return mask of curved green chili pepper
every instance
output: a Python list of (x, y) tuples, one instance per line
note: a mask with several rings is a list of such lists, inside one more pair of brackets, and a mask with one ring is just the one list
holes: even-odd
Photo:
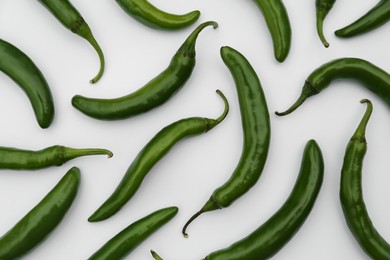
[(314, 140), (310, 140), (306, 145), (298, 178), (288, 199), (278, 211), (260, 227), (243, 239), (235, 243), (229, 247), (209, 254), (205, 259), (208, 260), (225, 260), (248, 259), (267, 259), (278, 253), (298, 231), (308, 216), (312, 209), (322, 184), (323, 178), (324, 166), (322, 154), (320, 148)]
[(382, 238), (373, 225), (369, 217), (364, 201), (362, 193), (362, 174), (363, 160), (366, 153), (367, 147), (365, 136), (366, 127), (372, 112), (372, 103), (368, 100), (362, 100), (361, 103), (367, 103), (367, 109), (359, 125), (347, 146), (341, 173), (340, 194), (340, 199), (344, 215), (348, 226), (350, 230), (362, 249), (373, 259), (390, 259), (390, 245)]
[(280, 62), (284, 61), (288, 55), (290, 49), (291, 43), (291, 28), (287, 11), (282, 1), (283, 0), (254, 0), (257, 5), (261, 11), (264, 17), (269, 30), (273, 41), (274, 53), (275, 58)]
[(328, 48), (329, 44), (325, 37), (323, 33), (323, 23), (330, 10), (332, 9), (334, 4), (336, 0), (316, 0), (316, 21), (317, 33), (321, 41), (326, 48)]
[(54, 106), (51, 92), (45, 79), (41, 72), (29, 57), (20, 50), (11, 44), (5, 41), (0, 39), (0, 70), (14, 80), (22, 89), (28, 97), (34, 110), (35, 116), (41, 128), (46, 128), (50, 126), (54, 117)]
[(390, 20), (390, 1), (386, 0), (382, 0), (364, 15), (354, 22), (347, 26), (334, 32), (337, 37), (351, 37), (365, 33), (373, 30), (381, 26), (386, 23)]
[(244, 143), (240, 160), (235, 170), (229, 180), (223, 185), (215, 190), (208, 201), (205, 204), (184, 226), (182, 232), (184, 236), (187, 236), (186, 229), (193, 220), (203, 213), (227, 207), (237, 199), (244, 194), (256, 183), (260, 176), (264, 167), (267, 158), (270, 140), (270, 127), (269, 114), (266, 101), (258, 76), (246, 58), (241, 54), (235, 50), (229, 47), (221, 47), (221, 56), (224, 62), (230, 71), (234, 79), (238, 96), (242, 121)]
[(104, 120), (113, 120), (124, 119), (142, 113), (146, 112), (164, 103), (176, 93), (183, 86), (190, 76), (195, 66), (195, 46), (198, 35), (204, 28), (211, 25), (215, 28), (218, 26), (217, 23), (209, 21), (200, 25), (192, 32), (173, 57), (168, 67), (162, 72), (143, 87), (128, 95), (113, 99), (97, 99), (84, 97), (76, 95), (72, 99), (72, 105), (81, 112), (93, 118)]
[(80, 179), (80, 172), (78, 168), (72, 167), (51, 191), (30, 211), (11, 229), (3, 236), (0, 239), (0, 259), (13, 259), (21, 257), (40, 243), (48, 236), (61, 221), (72, 204), (74, 200), (78, 190)]
[(33, 170), (40, 169), (52, 166), (59, 166), (70, 160), (74, 159), (78, 157), (92, 155), (107, 155), (109, 158), (113, 156), (112, 152), (108, 150), (95, 148), (77, 149), (56, 145), (37, 151), (23, 150), (14, 148), (4, 147), (0, 147), (0, 169), (29, 170)]
[(228, 102), (222, 93), (218, 89), (217, 92), (223, 100), (225, 105), (225, 109), (222, 115), (217, 119), (213, 119), (197, 117), (188, 118), (177, 121), (165, 127), (154, 136), (138, 154), (127, 170), (124, 176), (114, 192), (95, 212), (87, 221), (93, 222), (100, 221), (108, 218), (118, 212), (121, 208), (136, 192), (147, 174), (158, 161), (179, 141), (187, 137), (201, 134), (210, 130), (219, 124), (227, 115), (229, 108)]
[(159, 29), (163, 29), (174, 30), (183, 28), (188, 26), (194, 23), (199, 19), (200, 13), (198, 10), (187, 13), (188, 14), (179, 15), (167, 13), (157, 8), (146, 0), (115, 0), (122, 8), (126, 13), (134, 18), (143, 24), (152, 28)]
[(87, 259), (92, 260), (100, 260), (117, 259), (121, 259), (127, 255), (135, 249), (139, 245), (151, 235), (161, 227), (169, 221), (176, 215), (178, 211), (178, 207), (168, 207), (154, 212), (135, 222), (130, 225), (115, 236), (106, 243), (96, 252), (92, 256)]
[(337, 79), (348, 78), (353, 79), (363, 84), (368, 89), (377, 95), (389, 105), (390, 105), (390, 75), (380, 68), (365, 60), (356, 58), (341, 58), (329, 62), (316, 69), (310, 74), (305, 83), (300, 96), (292, 106), (284, 112), (274, 112), (279, 116), (283, 116), (291, 113), (295, 110), (308, 98), (319, 93), (330, 85), (331, 82)]
[(90, 83), (96, 83), (100, 79), (103, 74), (105, 65), (105, 61), (103, 53), (99, 45), (95, 39), (89, 26), (75, 7), (67, 0), (38, 0), (41, 4), (45, 6), (66, 28), (85, 39), (90, 43), (97, 53), (99, 57), (100, 63), (100, 69), (98, 73), (94, 78), (90, 80)]

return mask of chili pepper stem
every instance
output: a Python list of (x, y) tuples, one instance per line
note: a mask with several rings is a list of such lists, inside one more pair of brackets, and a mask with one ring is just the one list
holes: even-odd
[(107, 155), (109, 159), (110, 158), (114, 155), (113, 154), (111, 151), (105, 149), (93, 148), (83, 149), (79, 149), (64, 147), (63, 151), (62, 149), (63, 157), (64, 161), (66, 161), (79, 157), (83, 156), (96, 155)]
[(163, 260), (154, 250), (150, 250), (151, 253), (153, 258), (156, 260)]
[(211, 119), (205, 119), (209, 122), (207, 124), (208, 126), (206, 131), (208, 131), (215, 127), (216, 126), (224, 120), (227, 115), (229, 111), (229, 104), (226, 98), (223, 93), (219, 90), (216, 90), (216, 92), (222, 99), (224, 103), (225, 108), (224, 109), (223, 113), (216, 119), (215, 120)]
[(367, 108), (365, 113), (362, 119), (353, 136), (352, 135), (352, 139), (360, 141), (365, 140), (365, 135), (366, 127), (371, 116), (373, 109), (373, 107), (371, 101), (367, 99), (364, 99), (360, 101), (361, 104), (365, 103), (367, 104)]
[(277, 111), (274, 113), (278, 116), (284, 116), (289, 114), (296, 110), (300, 105), (302, 105), (307, 98), (307, 96), (305, 95), (301, 95), (298, 99), (290, 108), (283, 112), (279, 112)]
[(99, 45), (93, 35), (91, 30), (86, 22), (83, 22), (83, 23), (80, 27), (75, 33), (79, 35), (85, 39), (90, 43), (97, 53), (99, 57), (100, 63), (100, 68), (98, 74), (92, 79), (90, 81), (91, 84), (96, 83), (102, 76), (104, 72), (105, 66), (105, 60), (104, 55)]

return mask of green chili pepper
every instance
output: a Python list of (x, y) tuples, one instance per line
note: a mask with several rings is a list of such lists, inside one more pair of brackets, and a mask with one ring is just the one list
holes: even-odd
[(316, 0), (316, 22), (317, 32), (320, 39), (325, 47), (328, 48), (329, 44), (325, 37), (323, 33), (323, 23), (330, 10), (332, 9), (334, 4), (337, 0)]
[(296, 234), (308, 216), (312, 209), (322, 184), (323, 179), (324, 165), (321, 151), (317, 144), (314, 140), (310, 140), (307, 144), (304, 151), (299, 176), (289, 197), (280, 209), (266, 222), (248, 236), (227, 248), (209, 254), (205, 259), (210, 260), (257, 259), (255, 260), (267, 259), (275, 255)]
[(90, 43), (97, 53), (99, 57), (100, 63), (100, 69), (98, 73), (89, 83), (96, 83), (100, 79), (104, 72), (105, 62), (103, 53), (99, 45), (95, 39), (89, 26), (75, 7), (67, 0), (37, 0), (44, 6), (63, 24), (63, 26), (85, 39)]
[(51, 92), (45, 79), (41, 72), (29, 57), (16, 47), (5, 41), (0, 39), (0, 70), (10, 77), (19, 85), (26, 94), (30, 101), (34, 111), (37, 121), (41, 128), (46, 128), (50, 126), (54, 117), (54, 107)]
[(0, 147), (0, 169), (28, 170), (33, 170), (40, 169), (52, 166), (59, 166), (70, 160), (74, 159), (78, 157), (92, 155), (101, 155), (106, 154), (109, 158), (113, 155), (111, 151), (105, 149), (91, 148), (81, 149), (77, 149), (56, 145), (37, 151), (23, 150), (14, 148), (4, 147)]
[(343, 28), (336, 31), (335, 35), (339, 37), (351, 37), (365, 33), (373, 30), (381, 26), (390, 20), (390, 1), (386, 0), (380, 0), (379, 3), (370, 10), (364, 15), (354, 22), (347, 26)]
[(273, 41), (274, 53), (275, 58), (280, 62), (284, 61), (288, 55), (290, 49), (291, 43), (291, 28), (287, 11), (282, 1), (283, 0), (254, 0), (257, 5), (261, 11), (264, 17), (269, 30)]
[(364, 201), (362, 193), (362, 174), (363, 160), (367, 149), (367, 145), (365, 135), (366, 127), (372, 112), (372, 103), (368, 100), (364, 99), (360, 103), (367, 103), (367, 109), (359, 125), (347, 146), (341, 173), (340, 194), (340, 199), (344, 215), (348, 226), (350, 230), (362, 249), (373, 259), (390, 259), (390, 245), (382, 238), (373, 225), (369, 217)]
[(240, 160), (235, 170), (229, 180), (223, 185), (215, 190), (208, 201), (205, 204), (184, 226), (182, 232), (184, 236), (187, 236), (186, 229), (193, 220), (203, 213), (227, 207), (237, 199), (244, 194), (256, 183), (260, 176), (264, 167), (268, 153), (270, 138), (270, 127), (269, 114), (266, 101), (258, 76), (246, 58), (237, 51), (229, 47), (221, 47), (221, 56), (224, 62), (230, 71), (234, 79), (238, 96), (242, 121), (244, 143)]
[(46, 238), (61, 221), (70, 207), (77, 193), (80, 180), (80, 172), (78, 168), (72, 167), (51, 191), (29, 212), (10, 230), (6, 234), (0, 238), (0, 259), (13, 259), (21, 257), (40, 243)]
[(133, 223), (119, 233), (111, 239), (105, 244), (96, 252), (92, 256), (87, 259), (92, 260), (100, 260), (117, 259), (121, 259), (127, 255), (135, 249), (139, 245), (151, 235), (161, 227), (169, 221), (176, 215), (178, 211), (178, 207), (169, 207), (156, 211), (141, 219)]
[(151, 251), (152, 257), (156, 260), (163, 260), (162, 257), (159, 256), (155, 251), (151, 250), (150, 253)]
[(356, 58), (341, 58), (329, 62), (316, 69), (310, 74), (305, 83), (300, 96), (294, 104), (289, 109), (284, 112), (274, 112), (279, 116), (283, 116), (291, 113), (295, 110), (308, 98), (319, 93), (330, 85), (331, 82), (337, 79), (344, 78), (348, 78), (353, 79), (363, 84), (368, 89), (377, 95), (389, 105), (390, 105), (390, 75), (380, 68), (365, 60)]
[(124, 176), (116, 189), (113, 193), (95, 212), (87, 221), (93, 222), (100, 221), (108, 218), (118, 212), (123, 205), (133, 196), (138, 189), (146, 175), (159, 160), (179, 141), (187, 137), (201, 134), (210, 130), (219, 124), (227, 115), (229, 108), (228, 102), (222, 93), (218, 89), (217, 92), (223, 100), (225, 105), (225, 109), (222, 115), (217, 119), (213, 119), (197, 117), (188, 118), (177, 121), (165, 127), (154, 136), (138, 154), (127, 170)]
[(163, 29), (174, 30), (183, 28), (188, 26), (194, 23), (199, 19), (200, 13), (198, 10), (187, 13), (188, 14), (179, 15), (167, 13), (157, 8), (146, 0), (115, 0), (122, 8), (126, 13), (145, 25), (155, 29)]
[(215, 28), (218, 26), (216, 22), (209, 21), (200, 25), (192, 32), (173, 57), (168, 67), (162, 72), (143, 87), (128, 95), (113, 99), (96, 99), (79, 96), (73, 97), (72, 104), (76, 109), (89, 116), (97, 119), (106, 120), (113, 120), (124, 119), (142, 113), (146, 112), (164, 103), (171, 97), (183, 86), (190, 76), (195, 66), (195, 46), (198, 35), (204, 28), (211, 25)]

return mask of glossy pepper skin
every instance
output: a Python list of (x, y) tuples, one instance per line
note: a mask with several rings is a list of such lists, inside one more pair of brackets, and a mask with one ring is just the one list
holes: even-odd
[(356, 58), (342, 58), (340, 59), (333, 60), (316, 69), (308, 76), (301, 92), (300, 96), (292, 106), (284, 112), (275, 112), (278, 116), (283, 116), (291, 113), (297, 109), (308, 98), (319, 93), (330, 85), (331, 82), (338, 79), (351, 79), (357, 81), (382, 99), (390, 106), (390, 75), (380, 68), (365, 60)]
[(217, 91), (222, 98), (225, 104), (225, 109), (222, 115), (217, 119), (213, 119), (197, 117), (188, 118), (177, 121), (167, 126), (158, 132), (146, 145), (138, 154), (129, 167), (121, 181), (113, 193), (95, 212), (87, 221), (94, 222), (101, 221), (110, 217), (120, 210), (123, 205), (133, 196), (140, 186), (143, 180), (152, 168), (176, 143), (185, 138), (188, 137), (202, 134), (210, 130), (219, 124), (226, 117), (229, 108), (227, 100), (220, 91)]
[(209, 199), (204, 205), (185, 225), (182, 232), (184, 236), (187, 236), (186, 229), (193, 220), (203, 213), (227, 207), (253, 187), (261, 175), (263, 169), (267, 158), (269, 148), (271, 132), (269, 114), (265, 96), (258, 77), (256, 73), (246, 58), (237, 51), (230, 47), (225, 46), (220, 49), (221, 56), (223, 61), (230, 71), (235, 83), (239, 102), (243, 132), (243, 147), (240, 159), (235, 169), (230, 178), (221, 186), (214, 191)]
[(96, 252), (92, 256), (87, 259), (92, 260), (100, 260), (117, 259), (121, 259), (130, 253), (139, 245), (151, 235), (169, 221), (176, 215), (178, 211), (178, 207), (168, 207), (156, 211), (133, 223), (116, 235), (106, 243)]
[(81, 112), (93, 118), (103, 120), (115, 120), (124, 119), (142, 113), (146, 112), (164, 103), (176, 93), (183, 86), (190, 76), (195, 66), (195, 46), (198, 35), (205, 27), (210, 26), (217, 27), (217, 23), (213, 22), (205, 22), (197, 27), (190, 35), (182, 45), (173, 57), (168, 67), (144, 86), (131, 94), (121, 97), (113, 99), (101, 99), (89, 98), (77, 95), (72, 98), (72, 105)]
[(72, 204), (77, 194), (80, 180), (80, 172), (78, 168), (72, 167), (64, 176), (52, 190), (29, 212), (11, 229), (4, 235), (0, 239), (0, 259), (14, 259), (23, 256), (43, 241), (54, 229), (61, 221)]
[(310, 213), (313, 207), (321, 187), (323, 179), (324, 166), (322, 154), (320, 148), (314, 140), (310, 140), (307, 144), (304, 151), (298, 178), (288, 199), (278, 211), (260, 227), (243, 239), (233, 244), (229, 247), (209, 254), (205, 259), (208, 260), (244, 260), (254, 259), (258, 260), (270, 258), (280, 251), (298, 231)]
[(334, 4), (337, 0), (316, 0), (315, 4), (316, 6), (316, 23), (317, 33), (321, 41), (326, 48), (328, 48), (329, 44), (325, 37), (323, 33), (323, 23), (330, 10), (332, 9)]
[(390, 1), (386, 0), (380, 0), (376, 6), (371, 9), (365, 14), (357, 20), (349, 25), (343, 28), (336, 31), (335, 34), (336, 36), (346, 38), (355, 36), (363, 34), (373, 30), (381, 26), (386, 23), (390, 20)]
[(366, 112), (354, 134), (351, 138), (346, 149), (344, 160), (341, 172), (340, 193), (340, 200), (347, 225), (360, 246), (370, 258), (381, 260), (390, 259), (390, 246), (380, 235), (373, 225), (368, 214), (363, 197), (362, 184), (362, 172), (364, 156), (366, 155), (367, 145), (365, 135), (366, 127), (372, 112), (372, 103), (368, 100), (362, 100), (361, 103), (366, 103), (367, 107)]
[(190, 12), (186, 14), (178, 15), (165, 12), (159, 9), (146, 0), (115, 0), (122, 8), (126, 13), (134, 18), (138, 21), (147, 26), (156, 29), (171, 30), (175, 30), (190, 26), (198, 20), (200, 13), (198, 10)]
[(15, 148), (5, 147), (0, 147), (0, 169), (27, 170), (35, 170), (44, 168), (52, 166), (59, 166), (63, 164), (68, 161), (78, 157), (92, 155), (106, 155), (110, 158), (113, 155), (111, 151), (103, 149), (93, 148), (78, 149), (57, 145), (49, 147), (37, 151), (25, 150)]
[(1, 39), (0, 40), (0, 70), (16, 82), (26, 94), (29, 99), (34, 111), (37, 122), (41, 128), (48, 128), (52, 123), (54, 116), (54, 108), (52, 95), (49, 87), (42, 73), (28, 56), (20, 50), (11, 44)]
[(289, 19), (287, 11), (282, 1), (283, 0), (254, 0), (257, 5), (261, 11), (264, 17), (272, 38), (274, 50), (274, 55), (277, 61), (282, 62), (286, 59), (290, 50), (291, 42), (291, 28)]
[(96, 83), (100, 79), (104, 72), (105, 62), (104, 55), (99, 45), (95, 39), (89, 26), (85, 21), (77, 9), (67, 0), (37, 0), (45, 7), (63, 24), (63, 26), (85, 39), (90, 43), (97, 53), (99, 57), (100, 63), (100, 69), (98, 73), (94, 78), (90, 80), (90, 83)]

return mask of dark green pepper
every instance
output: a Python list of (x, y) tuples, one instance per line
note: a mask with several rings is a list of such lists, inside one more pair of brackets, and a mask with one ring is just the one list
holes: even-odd
[(373, 259), (383, 260), (390, 259), (390, 246), (378, 232), (373, 225), (368, 214), (363, 197), (362, 186), (362, 176), (363, 160), (366, 154), (367, 146), (365, 135), (366, 127), (372, 112), (372, 103), (368, 100), (362, 100), (361, 103), (366, 103), (367, 107), (366, 112), (354, 134), (351, 138), (346, 149), (344, 160), (341, 172), (340, 193), (340, 199), (345, 219), (350, 230), (362, 249), (366, 252), (369, 257)]
[(316, 21), (317, 33), (321, 41), (326, 48), (328, 48), (329, 44), (325, 37), (323, 33), (323, 23), (330, 10), (332, 9), (334, 4), (337, 0), (316, 0)]
[(178, 211), (178, 207), (169, 207), (156, 211), (133, 223), (116, 235), (106, 243), (96, 252), (92, 256), (87, 259), (92, 260), (108, 260), (121, 259), (130, 253), (139, 245), (151, 235), (161, 227), (169, 221), (176, 215)]
[(228, 102), (222, 93), (223, 92), (217, 91), (225, 103), (225, 109), (222, 115), (217, 119), (213, 119), (197, 117), (188, 118), (177, 121), (165, 127), (154, 136), (138, 154), (127, 170), (121, 181), (113, 193), (95, 212), (88, 220), (91, 222), (101, 221), (110, 217), (120, 210), (123, 205), (133, 196), (140, 186), (144, 178), (156, 163), (179, 141), (187, 137), (198, 135), (207, 132), (219, 124), (227, 115), (229, 108)]
[(194, 23), (199, 19), (200, 13), (198, 10), (190, 12), (186, 14), (181, 15), (171, 14), (163, 11), (159, 9), (146, 0), (115, 0), (122, 8), (125, 12), (143, 24), (152, 28), (158, 29), (162, 29), (173, 30), (180, 29), (188, 26)]
[(80, 179), (80, 172), (78, 168), (72, 167), (51, 191), (29, 212), (11, 229), (4, 235), (0, 239), (0, 258), (5, 260), (18, 258), (27, 253), (43, 241), (54, 229), (61, 221), (72, 204), (76, 196), (78, 190)]
[(30, 101), (34, 111), (36, 119), (41, 128), (46, 128), (50, 126), (54, 117), (54, 108), (52, 96), (50, 89), (42, 73), (29, 57), (20, 50), (11, 44), (5, 41), (0, 39), (0, 70), (14, 80), (22, 89), (26, 94)]
[(113, 99), (97, 99), (84, 97), (76, 95), (72, 99), (72, 105), (81, 112), (91, 117), (102, 120), (113, 120), (124, 119), (142, 113), (146, 112), (164, 103), (176, 93), (183, 86), (190, 76), (195, 66), (195, 46), (198, 35), (205, 27), (210, 26), (217, 27), (218, 23), (210, 21), (200, 25), (192, 32), (173, 57), (168, 67), (144, 86), (131, 94), (121, 97)]
[(96, 51), (99, 57), (100, 61), (100, 69), (98, 73), (89, 83), (96, 83), (100, 79), (103, 74), (105, 65), (105, 61), (103, 53), (99, 45), (95, 39), (89, 26), (75, 7), (67, 0), (37, 0), (48, 9), (63, 25), (65, 27), (88, 41)]

